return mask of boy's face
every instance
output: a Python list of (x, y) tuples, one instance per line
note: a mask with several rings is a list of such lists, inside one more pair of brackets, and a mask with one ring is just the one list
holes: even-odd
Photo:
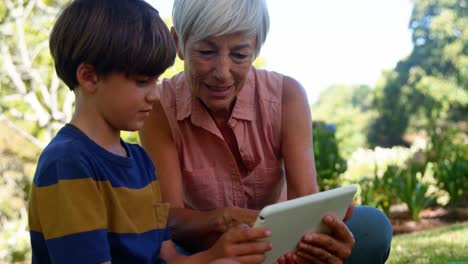
[(136, 75), (128, 76), (123, 73), (112, 73), (108, 75), (99, 78), (96, 84), (97, 86), (96, 95), (98, 104), (97, 109), (103, 120), (112, 128), (116, 130), (134, 131), (139, 130), (142, 126), (144, 121), (149, 115), (156, 97), (156, 83), (159, 76), (152, 76), (154, 77)]

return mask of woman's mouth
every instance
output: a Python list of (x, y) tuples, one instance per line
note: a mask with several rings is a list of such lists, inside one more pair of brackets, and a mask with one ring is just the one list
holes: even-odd
[(227, 96), (231, 91), (232, 87), (233, 88), (232, 84), (231, 86), (208, 86), (208, 85), (206, 86), (208, 90), (210, 95), (213, 97), (222, 99), (223, 98)]

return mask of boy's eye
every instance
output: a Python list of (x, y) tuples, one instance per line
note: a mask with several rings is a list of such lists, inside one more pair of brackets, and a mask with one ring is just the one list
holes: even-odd
[(144, 76), (135, 76), (134, 75), (133, 80), (137, 85), (141, 85), (142, 86), (150, 84), (157, 81), (157, 78), (150, 77)]
[(136, 81), (135, 79), (136, 83), (141, 84), (145, 84), (149, 83), (149, 79), (136, 79)]

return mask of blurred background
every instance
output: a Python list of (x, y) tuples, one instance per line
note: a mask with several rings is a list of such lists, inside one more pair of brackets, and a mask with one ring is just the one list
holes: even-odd
[[(467, 245), (468, 241), (468, 122), (468, 2), (464, 0), (340, 0), (317, 1), (297, 0), (267, 0), (270, 9), (271, 23), (270, 35), (255, 66), (288, 74), (299, 80), (307, 91), (313, 118), (314, 149), (320, 188), (324, 190), (350, 183), (359, 184), (360, 189), (355, 203), (379, 207), (388, 215), (394, 225), (395, 234), (411, 232), (410, 236), (396, 235), (388, 263), (444, 263), (451, 260), (468, 261)], [(48, 48), (48, 35), (59, 11), (69, 0), (1, 0), (0, 5), (0, 263), (29, 262), (31, 256), (27, 220), (27, 201), (38, 155), (60, 127), (70, 120), (74, 101), (73, 95), (56, 76)], [(148, 1), (157, 8), (168, 25), (171, 25), (171, 0)], [(163, 76), (168, 78), (183, 69), (182, 62), (178, 60)], [(125, 132), (122, 136), (129, 141), (138, 142), (138, 134)], [(435, 229), (441, 226), (445, 228), (430, 233), (412, 231)]]

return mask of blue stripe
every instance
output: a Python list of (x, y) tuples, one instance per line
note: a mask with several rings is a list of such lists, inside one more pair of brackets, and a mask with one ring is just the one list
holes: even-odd
[(124, 187), (138, 189), (143, 188), (156, 179), (154, 167), (151, 160), (146, 153), (139, 145), (124, 143), (130, 157), (120, 157), (109, 152), (99, 146), (84, 135), (77, 132), (68, 127), (64, 127), (57, 135), (51, 143), (46, 148), (40, 156), (34, 179), (34, 184), (39, 187), (49, 186), (55, 184), (60, 180), (67, 179), (74, 179), (91, 178), (97, 181), (106, 180), (110, 182), (113, 187)]
[(106, 230), (102, 229), (100, 230), (91, 231), (47, 240), (46, 241), (41, 233), (30, 231), (33, 253), (33, 263), (67, 263), (71, 264), (90, 263), (99, 263), (111, 260), (109, 246), (107, 242), (107, 234)]
[(168, 228), (149, 231), (141, 234), (124, 234), (108, 233), (104, 229), (81, 233), (48, 240), (45, 240), (42, 234), (34, 231), (30, 231), (32, 250), (32, 263), (68, 263), (72, 264), (77, 263), (98, 263), (112, 260), (112, 264), (129, 263), (166, 263), (159, 258), (162, 242), (170, 239), (170, 233)]
[[(170, 233), (168, 228), (163, 229), (158, 229), (139, 234), (121, 234), (109, 233), (109, 239), (112, 250), (111, 254), (113, 257), (112, 262), (113, 264), (140, 263), (166, 263), (161, 259), (159, 258), (160, 252), (160, 248), (163, 242), (170, 239)], [(118, 245), (115, 244), (117, 241)]]

